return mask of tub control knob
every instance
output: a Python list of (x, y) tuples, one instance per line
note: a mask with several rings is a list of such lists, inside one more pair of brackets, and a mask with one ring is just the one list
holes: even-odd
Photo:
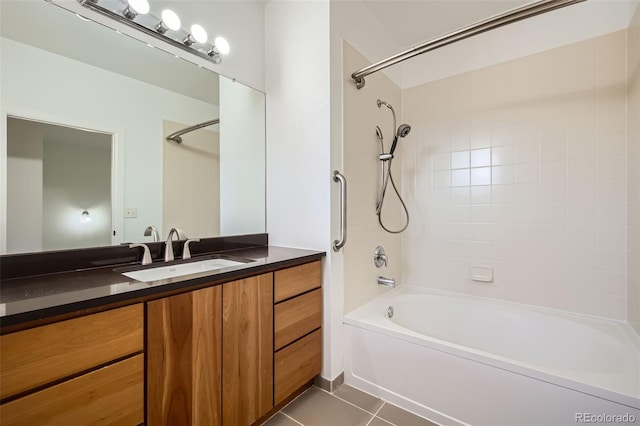
[(387, 266), (388, 259), (382, 246), (378, 246), (375, 250), (374, 255), (374, 263), (377, 268), (381, 268), (383, 266)]

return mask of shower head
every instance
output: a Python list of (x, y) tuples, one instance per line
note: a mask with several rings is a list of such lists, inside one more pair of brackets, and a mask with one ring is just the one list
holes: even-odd
[(392, 112), (393, 122), (393, 129), (396, 129), (396, 116), (395, 111), (392, 105), (383, 100), (377, 99), (377, 104), (378, 108), (380, 108), (384, 105), (385, 106)]
[(381, 130), (379, 126), (376, 126), (376, 135), (378, 139), (379, 140), (383, 140), (383, 135)]
[(411, 130), (411, 126), (410, 126), (407, 124), (401, 124), (397, 130), (397, 137), (406, 137), (409, 133)]
[(390, 150), (390, 154), (393, 155), (397, 146), (398, 139), (406, 137), (409, 133), (411, 129), (411, 127), (407, 124), (401, 124), (398, 128), (395, 136)]
[(393, 112), (393, 107), (388, 103), (379, 99), (377, 99), (377, 105), (379, 108), (383, 105), (392, 110)]

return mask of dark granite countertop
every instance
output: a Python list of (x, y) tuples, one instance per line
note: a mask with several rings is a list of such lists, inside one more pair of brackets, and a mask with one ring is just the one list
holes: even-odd
[[(216, 270), (149, 282), (142, 282), (124, 276), (121, 272), (167, 265), (160, 263), (144, 266), (133, 263), (128, 263), (116, 265), (2, 280), (0, 292), (0, 326), (4, 329), (26, 323), (38, 322), (50, 318), (81, 311), (148, 300), (166, 295), (230, 281), (253, 275), (320, 259), (325, 256), (324, 252), (272, 246), (262, 246), (225, 251), (219, 255), (245, 259), (246, 263)], [(171, 263), (186, 263), (201, 260), (215, 253), (199, 255), (189, 260), (179, 260)]]

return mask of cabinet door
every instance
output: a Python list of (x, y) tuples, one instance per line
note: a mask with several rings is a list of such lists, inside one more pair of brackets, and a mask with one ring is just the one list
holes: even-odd
[(149, 302), (147, 308), (147, 422), (149, 426), (159, 425), (221, 425), (221, 286), (216, 286)]
[(223, 425), (249, 426), (273, 407), (273, 283), (272, 274), (264, 274), (259, 276), (223, 284), (223, 396)]

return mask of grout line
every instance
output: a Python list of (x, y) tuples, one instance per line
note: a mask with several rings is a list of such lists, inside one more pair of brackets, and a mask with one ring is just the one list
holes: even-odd
[(375, 415), (375, 414), (368, 411), (354, 404), (327, 391), (323, 389), (319, 388), (317, 388), (324, 392), (329, 394), (331, 396), (348, 404), (366, 413), (370, 414)]
[[(380, 399), (382, 402), (382, 403), (378, 409), (377, 408), (376, 413), (374, 413), (372, 417), (369, 421), (366, 426), (370, 426), (371, 422), (375, 419), (378, 418), (377, 415), (385, 404), (386, 403), (385, 401)], [(384, 420), (383, 418), (382, 420)]]
[(372, 415), (372, 416), (365, 426), (370, 426), (371, 422), (375, 419), (375, 415)]
[(307, 392), (311, 387), (310, 388), (301, 393), (292, 400), (282, 407), (278, 412), (273, 415), (270, 419), (272, 418), (279, 413), (280, 413), (287, 417), (298, 424), (302, 426), (304, 426), (304, 425), (285, 413), (284, 412), (283, 410)]
[(374, 416), (379, 419), (393, 426), (397, 426), (395, 424), (388, 420), (378, 416), (378, 414), (387, 403), (386, 401), (382, 400), (383, 404), (379, 407)]
[(385, 402), (387, 401), (381, 400), (382, 402), (381, 406), (378, 409), (374, 415), (377, 416), (378, 416), (378, 414), (382, 409), (384, 406), (384, 405), (388, 404)]
[(376, 418), (382, 421), (387, 423), (392, 426), (398, 426), (394, 423), (393, 423), (386, 419), (376, 416)]
[(297, 421), (297, 420), (290, 416), (285, 413), (281, 412), (282, 415), (283, 413), (283, 415), (296, 423), (301, 426), (305, 426), (303, 424)]

